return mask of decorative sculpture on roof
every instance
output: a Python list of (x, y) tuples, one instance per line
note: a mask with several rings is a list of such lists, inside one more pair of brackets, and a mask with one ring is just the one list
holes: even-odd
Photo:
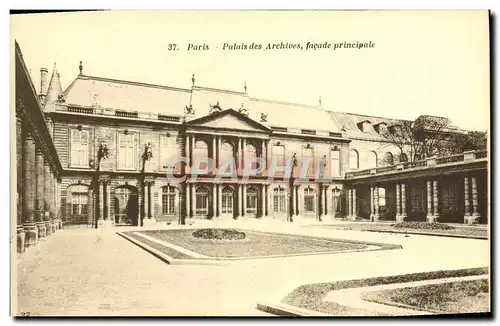
[(80, 75), (84, 74), (83, 73), (83, 65), (81, 60), (79, 66)]
[(195, 111), (191, 103), (190, 105), (185, 107), (185, 113), (189, 115), (194, 115), (195, 113)]
[(210, 109), (209, 114), (217, 113), (218, 112), (222, 111), (222, 109), (219, 104), (219, 101), (216, 101), (218, 102), (214, 105), (210, 105), (209, 103)]
[(149, 160), (153, 157), (152, 150), (152, 146), (150, 142), (149, 142), (145, 145), (145, 149), (143, 155), (142, 154), (143, 161), (147, 161)]
[(261, 113), (260, 116), (260, 122), (267, 122), (267, 114), (263, 113)]
[(65, 102), (65, 98), (64, 94), (59, 94), (58, 97), (57, 102), (63, 103)]
[(245, 108), (244, 107), (243, 103), (241, 103), (241, 105), (239, 109), (238, 108), (238, 112), (247, 116), (249, 115), (247, 114), (249, 114), (247, 109)]

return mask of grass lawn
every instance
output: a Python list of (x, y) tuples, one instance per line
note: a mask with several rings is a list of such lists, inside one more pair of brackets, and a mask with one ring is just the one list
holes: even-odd
[[(204, 240), (191, 236), (196, 229), (183, 229), (181, 230), (154, 230), (140, 231), (142, 233), (155, 238), (190, 250), (203, 255), (215, 258), (246, 258), (266, 256), (278, 256), (304, 254), (325, 253), (331, 253), (347, 251), (356, 251), (368, 249), (370, 245), (375, 245), (377, 249), (391, 249), (400, 248), (400, 246), (394, 245), (368, 243), (357, 241), (349, 241), (343, 240), (318, 238), (306, 236), (287, 235), (281, 234), (252, 231), (244, 231), (246, 234), (246, 239), (242, 240), (224, 241), (218, 241)], [(186, 258), (185, 255), (177, 253), (173, 250), (161, 245), (146, 240), (130, 232), (126, 232), (126, 234), (155, 248), (174, 258)]]
[(487, 279), (461, 281), (446, 283), (425, 285), (421, 286), (371, 292), (362, 294), (363, 299), (383, 304), (392, 305), (402, 305), (439, 313), (469, 313), (490, 312), (489, 297), (489, 284)]
[(373, 312), (365, 312), (335, 303), (331, 302), (323, 301), (327, 294), (331, 291), (343, 289), (365, 287), (386, 284), (402, 283), (426, 280), (475, 275), (483, 275), (488, 273), (488, 268), (475, 268), (469, 269), (419, 273), (382, 277), (354, 280), (312, 284), (306, 284), (297, 288), (284, 298), (281, 302), (297, 307), (316, 311), (336, 316), (357, 315), (373, 315)]
[(344, 230), (366, 231), (377, 232), (408, 232), (409, 234), (414, 233), (421, 233), (441, 235), (453, 235), (469, 237), (477, 237), (488, 238), (488, 231), (487, 227), (478, 227), (458, 226), (448, 230), (441, 229), (415, 228), (395, 227), (395, 223), (360, 222), (333, 224), (325, 225), (326, 227)]

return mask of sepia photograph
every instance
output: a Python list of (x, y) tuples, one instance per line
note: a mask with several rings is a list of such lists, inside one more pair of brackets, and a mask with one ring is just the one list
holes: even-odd
[(436, 11), (356, 11), (310, 10), (284, 11), (108, 10), (10, 14), (10, 315), (16, 317), (171, 317), (382, 317), (491, 317), (490, 194), (490, 12), (486, 10)]

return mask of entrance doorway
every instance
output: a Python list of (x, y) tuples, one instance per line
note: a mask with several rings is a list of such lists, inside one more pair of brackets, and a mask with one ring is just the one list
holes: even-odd
[(115, 189), (114, 202), (114, 207), (115, 225), (130, 225), (137, 226), (139, 225), (138, 202), (138, 193), (136, 188), (131, 186), (121, 186)]
[(220, 217), (222, 218), (226, 218), (230, 219), (234, 218), (234, 213), (235, 209), (234, 208), (235, 200), (234, 195), (234, 191), (232, 187), (227, 186), (225, 187), (224, 187), (222, 191), (221, 204), (221, 208)]

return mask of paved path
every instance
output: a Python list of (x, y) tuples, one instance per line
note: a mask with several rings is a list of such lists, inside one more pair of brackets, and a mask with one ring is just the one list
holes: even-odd
[(81, 315), (88, 316), (111, 315), (125, 316), (138, 315), (170, 316), (181, 315), (233, 315), (248, 316), (266, 314), (255, 309), (257, 302), (276, 302), (296, 287), (302, 284), (437, 270), (488, 266), (489, 241), (479, 240), (382, 234), (366, 232), (311, 228), (279, 222), (268, 223), (256, 222), (229, 223), (230, 226), (266, 231), (274, 231), (390, 243), (403, 244), (403, 250), (395, 250), (281, 258), (249, 260), (234, 263), (230, 266), (168, 265), (114, 233), (117, 229), (103, 230), (83, 229), (61, 230), (20, 257), (17, 265), (18, 287), (18, 313), (25, 312), (41, 315)]

